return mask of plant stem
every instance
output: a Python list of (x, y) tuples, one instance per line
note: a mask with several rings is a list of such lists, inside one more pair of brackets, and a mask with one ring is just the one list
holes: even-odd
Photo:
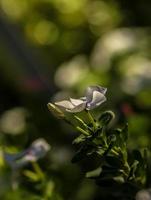
[(115, 156), (119, 156), (119, 153), (117, 152), (113, 149), (111, 149), (111, 151)]
[(44, 181), (45, 180), (45, 176), (43, 172), (37, 162), (32, 162), (32, 165), (35, 171), (38, 175), (41, 180)]
[(64, 119), (64, 121), (73, 127), (77, 130), (81, 132), (83, 134), (88, 136), (89, 134), (89, 133), (80, 127), (78, 126), (76, 126), (71, 122), (67, 119)]
[(83, 134), (87, 136), (89, 136), (89, 133), (84, 130), (78, 126), (75, 128)]
[(95, 122), (93, 117), (89, 111), (87, 110), (85, 110), (89, 119), (93, 126), (94, 130), (96, 130), (97, 126), (96, 127), (96, 122)]

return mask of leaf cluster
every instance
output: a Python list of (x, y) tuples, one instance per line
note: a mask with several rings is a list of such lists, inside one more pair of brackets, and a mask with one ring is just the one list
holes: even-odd
[(128, 138), (128, 123), (123, 128), (113, 129), (109, 129), (109, 125), (114, 118), (114, 113), (110, 111), (104, 111), (101, 115), (97, 120), (93, 118), (91, 114), (87, 113), (89, 115), (91, 123), (85, 123), (84, 120), (76, 116), (74, 116), (81, 126), (78, 126), (77, 130), (78, 130), (82, 133), (73, 140), (73, 144), (77, 146), (77, 151), (73, 157), (71, 162), (75, 163), (87, 158), (91, 156), (98, 155), (100, 162), (96, 169), (87, 172), (85, 177), (89, 178), (94, 179), (98, 185), (105, 187), (106, 186), (112, 186), (118, 184), (127, 184), (125, 183), (133, 184), (137, 187), (145, 185), (146, 181), (147, 156), (147, 151), (142, 152), (138, 150), (129, 151), (127, 146)]

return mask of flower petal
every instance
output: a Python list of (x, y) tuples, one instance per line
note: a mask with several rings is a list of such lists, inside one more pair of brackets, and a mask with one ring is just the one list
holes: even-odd
[(86, 101), (86, 96), (82, 97), (80, 99), (84, 101)]
[(88, 102), (87, 101), (86, 109), (89, 110), (93, 109), (101, 104), (105, 101), (106, 101), (106, 97), (104, 96), (105, 95), (97, 91), (94, 91), (93, 94), (92, 101)]
[(107, 88), (106, 88), (99, 86), (89, 86), (86, 90), (86, 94), (87, 102), (93, 101), (92, 100), (93, 96), (93, 92), (96, 91), (97, 91), (103, 94), (104, 96), (107, 91)]
[(75, 105), (73, 109), (66, 109), (68, 112), (75, 113), (83, 111), (86, 107), (86, 102), (82, 102), (82, 103), (76, 106)]
[(49, 103), (48, 102), (47, 106), (50, 112), (55, 116), (60, 119), (64, 119), (65, 117), (65, 116), (61, 109), (58, 108), (60, 107), (53, 105), (55, 104)]
[(62, 100), (64, 101), (55, 102), (55, 106), (56, 105), (66, 110), (67, 109), (73, 109), (74, 107), (74, 106), (71, 102), (67, 100)]
[(26, 156), (27, 150), (24, 150), (24, 151), (17, 153), (10, 153), (4, 152), (4, 158), (8, 165), (14, 169), (16, 169), (24, 166), (25, 165), (27, 164), (24, 162), (22, 162), (22, 158)]
[(43, 138), (40, 138), (36, 140), (30, 145), (30, 147), (23, 151), (18, 153), (12, 154), (4, 152), (4, 158), (7, 163), (14, 169), (20, 168), (28, 164), (29, 162), (36, 161), (41, 158), (45, 156), (48, 151), (49, 151), (51, 147)]
[(105, 95), (107, 91), (107, 88), (99, 86), (96, 87), (98, 87), (98, 91)]
[(71, 103), (76, 106), (80, 105), (81, 104), (84, 102), (82, 99), (76, 99), (70, 98)]
[(35, 160), (39, 160), (37, 159), (44, 157), (46, 153), (50, 150), (51, 147), (50, 146), (43, 138), (38, 138), (40, 139), (35, 140), (31, 145), (28, 150), (28, 154), (33, 156), (34, 158), (35, 156)]

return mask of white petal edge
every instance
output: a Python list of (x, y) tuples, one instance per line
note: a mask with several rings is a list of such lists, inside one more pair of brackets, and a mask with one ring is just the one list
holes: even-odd
[(93, 92), (96, 92), (94, 91), (102, 93), (104, 96), (106, 94), (107, 90), (107, 88), (103, 87), (96, 85), (98, 86), (91, 86), (87, 87), (86, 92), (86, 98), (88, 102), (92, 101), (93, 96)]
[(62, 100), (64, 101), (55, 102), (55, 106), (56, 105), (60, 107), (66, 109), (64, 110), (69, 109), (73, 109), (75, 107), (71, 102), (67, 100)]
[(88, 102), (87, 106), (87, 110), (89, 110), (93, 109), (98, 106), (102, 104), (102, 103), (106, 101), (106, 97), (101, 93), (97, 91), (94, 91), (93, 94), (92, 101), (90, 102)]
[[(105, 95), (107, 91), (107, 88), (101, 87), (100, 92)], [(102, 93), (101, 91), (102, 89)]]
[(35, 149), (41, 147), (43, 147), (44, 151), (46, 151), (46, 152), (50, 150), (51, 146), (47, 143), (45, 139), (41, 138), (39, 138), (33, 142), (29, 148), (31, 148)]
[(73, 113), (77, 113), (83, 111), (86, 107), (86, 102), (84, 102), (80, 104), (79, 105), (74, 107), (75, 108), (68, 110), (67, 108), (67, 111)]
[(70, 98), (71, 103), (76, 106), (77, 106), (83, 103), (83, 100), (81, 99), (76, 99)]

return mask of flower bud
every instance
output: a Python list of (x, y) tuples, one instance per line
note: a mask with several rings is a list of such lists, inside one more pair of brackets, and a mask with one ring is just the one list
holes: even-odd
[(105, 111), (104, 114), (103, 112), (99, 118), (99, 121), (104, 125), (108, 125), (113, 118), (114, 120), (115, 114), (111, 111)]
[(56, 117), (60, 119), (64, 119), (65, 117), (64, 113), (56, 106), (53, 104), (52, 103), (48, 103), (47, 106), (50, 112)]

